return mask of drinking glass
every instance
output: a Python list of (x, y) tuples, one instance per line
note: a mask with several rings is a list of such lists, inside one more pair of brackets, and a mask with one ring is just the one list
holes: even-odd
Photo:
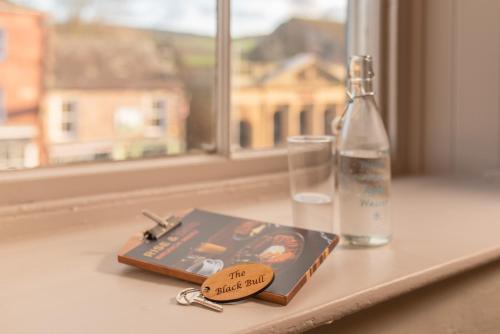
[(333, 221), (334, 207), (333, 203), (334, 193), (334, 170), (335, 138), (332, 136), (293, 136), (288, 138), (288, 162), (294, 226), (315, 230), (329, 232), (333, 232)]

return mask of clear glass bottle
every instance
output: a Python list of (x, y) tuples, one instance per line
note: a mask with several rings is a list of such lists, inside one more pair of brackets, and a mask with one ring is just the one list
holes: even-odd
[(389, 143), (386, 131), (375, 101), (372, 82), (374, 75), (372, 67), (372, 59), (370, 55), (351, 56), (349, 63), (348, 76), (348, 93), (350, 100), (346, 110), (339, 124), (338, 160), (338, 178), (340, 225), (341, 233), (345, 240), (352, 245), (359, 246), (377, 246), (385, 244), (391, 240), (390, 193), (391, 177)]

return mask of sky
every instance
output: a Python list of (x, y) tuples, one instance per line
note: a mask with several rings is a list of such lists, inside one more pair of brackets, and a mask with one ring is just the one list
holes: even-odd
[[(56, 21), (62, 22), (76, 13), (80, 13), (80, 17), (86, 21), (98, 21), (113, 24), (191, 33), (206, 35), (214, 35), (216, 28), (216, 0), (211, 0), (10, 0), (13, 2), (47, 12)], [(268, 34), (284, 21), (291, 17), (297, 17), (329, 19), (344, 22), (346, 14), (347, 0), (232, 0), (231, 4), (232, 20), (231, 24), (232, 36), (237, 37)]]

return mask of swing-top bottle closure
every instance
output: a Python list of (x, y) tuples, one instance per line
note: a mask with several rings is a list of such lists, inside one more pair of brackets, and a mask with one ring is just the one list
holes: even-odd
[(349, 58), (348, 73), (348, 79), (346, 91), (348, 99), (344, 110), (341, 115), (338, 116), (333, 120), (332, 125), (333, 133), (336, 135), (340, 133), (343, 125), (343, 119), (350, 103), (352, 103), (354, 98), (369, 96), (374, 96), (373, 85), (373, 80), (374, 74), (372, 57), (369, 55), (353, 55)]
[(358, 97), (374, 95), (373, 88), (373, 77), (374, 77), (372, 56), (368, 55), (354, 55), (349, 58), (348, 77), (348, 94), (351, 99)]

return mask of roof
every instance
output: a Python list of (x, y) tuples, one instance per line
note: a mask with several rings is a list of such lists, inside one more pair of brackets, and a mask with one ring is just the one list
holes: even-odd
[(174, 53), (170, 46), (156, 43), (149, 31), (130, 28), (84, 24), (75, 25), (61, 25), (53, 27), (50, 31), (49, 39), (46, 84), (47, 88), (84, 89), (116, 89), (163, 88), (176, 86), (181, 83), (177, 75)]
[(342, 83), (342, 81), (328, 70), (325, 66), (322, 65), (317, 56), (311, 53), (301, 53), (287, 59), (280, 64), (275, 70), (258, 80), (258, 84), (267, 84), (284, 75), (292, 73), (298, 73), (303, 70), (312, 66), (316, 67), (323, 78), (329, 81), (337, 83)]

